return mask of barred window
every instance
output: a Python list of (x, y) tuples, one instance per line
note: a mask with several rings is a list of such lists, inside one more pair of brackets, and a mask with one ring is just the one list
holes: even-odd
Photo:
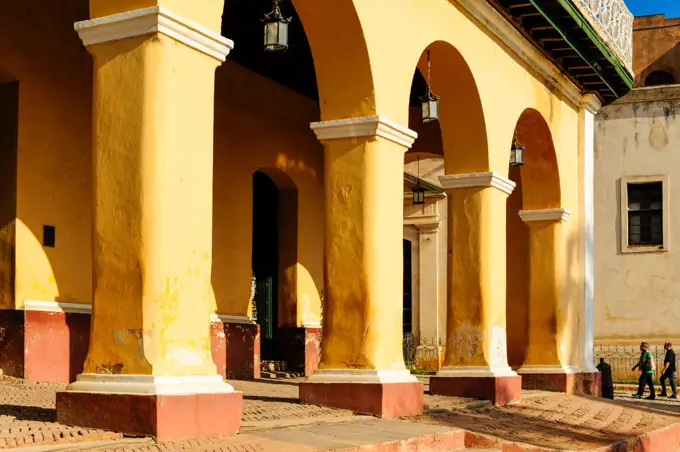
[(654, 182), (650, 183), (638, 183), (628, 184), (627, 188), (628, 192), (628, 246), (659, 246), (663, 245), (663, 189), (662, 182)]

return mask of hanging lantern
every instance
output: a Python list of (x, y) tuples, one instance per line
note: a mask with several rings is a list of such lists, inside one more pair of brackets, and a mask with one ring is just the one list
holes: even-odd
[(524, 156), (525, 147), (520, 143), (516, 136), (511, 147), (510, 164), (511, 167), (519, 167), (524, 165), (523, 154)]
[(413, 204), (416, 205), (424, 205), (425, 203), (425, 194), (426, 190), (420, 185), (419, 181), (416, 186), (412, 189), (413, 199)]
[(438, 121), (439, 117), (439, 101), (440, 97), (434, 95), (431, 89), (431, 74), (430, 51), (429, 48), (427, 52), (428, 64), (428, 70), (427, 89), (425, 95), (420, 98), (421, 104), (422, 119), (423, 123), (428, 123)]
[(273, 0), (273, 11), (265, 15), (264, 19), (262, 20), (265, 24), (264, 31), (264, 47), (265, 51), (281, 53), (286, 51), (288, 48), (288, 27), (292, 18), (286, 18), (282, 15), (279, 4), (279, 0)]
[(419, 165), (419, 158), (418, 156), (417, 165), (417, 175), (418, 179), (416, 185), (412, 190), (413, 198), (413, 205), (421, 205), (425, 204), (425, 194), (426, 190), (422, 186), (420, 182)]

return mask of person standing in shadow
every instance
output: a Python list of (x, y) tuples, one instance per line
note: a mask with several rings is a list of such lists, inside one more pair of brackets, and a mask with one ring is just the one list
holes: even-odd
[(601, 397), (610, 399), (614, 400), (614, 390), (611, 366), (605, 362), (604, 358), (600, 358), (600, 363), (596, 366), (601, 375)]
[[(667, 397), (673, 399), (677, 399), (676, 380), (676, 358), (675, 353), (672, 348), (672, 343), (667, 342), (663, 345), (666, 352), (664, 360), (664, 367), (660, 378), (661, 390), (660, 397)], [(665, 382), (667, 378), (669, 380), (672, 392), (672, 395), (667, 395), (666, 386)]]

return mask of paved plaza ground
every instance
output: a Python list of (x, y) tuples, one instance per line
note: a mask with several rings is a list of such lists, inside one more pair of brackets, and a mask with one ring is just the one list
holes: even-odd
[(241, 433), (235, 437), (177, 441), (158, 444), (148, 438), (126, 438), (118, 433), (64, 426), (55, 422), (55, 393), (66, 386), (59, 384), (32, 383), (6, 378), (0, 382), (0, 448), (21, 448), (28, 451), (160, 451), (301, 452), (328, 450), (361, 450), (371, 444), (411, 441), (412, 450), (434, 450), (414, 448), (417, 437), (422, 444), (434, 442), (443, 446), (448, 440), (453, 446), (436, 450), (456, 450), (457, 444), (494, 450), (534, 452), (556, 450), (585, 451), (613, 451), (675, 452), (679, 447), (646, 449), (640, 439), (654, 431), (673, 431), (680, 439), (680, 402), (665, 399), (652, 402), (632, 399), (630, 392), (619, 392), (615, 401), (535, 391), (525, 391), (523, 404), (501, 408), (493, 407), (487, 402), (456, 398), (425, 395), (426, 413), (422, 416), (389, 421), (354, 415), (349, 411), (297, 404), (298, 389), (296, 381), (230, 381), (235, 388), (244, 392), (244, 409)]

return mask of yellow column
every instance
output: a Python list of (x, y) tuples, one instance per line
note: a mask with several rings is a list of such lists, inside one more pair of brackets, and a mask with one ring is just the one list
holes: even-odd
[(521, 380), (510, 368), (507, 361), (506, 306), (506, 199), (516, 184), (494, 172), (444, 175), (440, 180), (448, 196), (448, 238), (449, 244), (448, 277), (447, 346), (443, 368), (430, 381), (431, 393), (490, 399), (499, 405), (518, 401), (521, 396)]
[(507, 198), (514, 188), (514, 183), (494, 173), (472, 173), (444, 176), (440, 178), (449, 198), (449, 263), (447, 331), (447, 346), (445, 362), (440, 375), (492, 376), (505, 375), (514, 375), (507, 364), (506, 343), (505, 239), (505, 212)]
[(548, 209), (544, 210), (519, 211), (519, 215), (530, 228), (530, 276), (528, 348), (523, 366), (517, 372), (521, 374), (573, 373), (578, 370), (578, 366), (561, 366), (557, 340), (561, 323), (559, 304), (560, 296), (564, 284), (563, 277), (564, 273), (563, 264), (564, 260), (562, 251), (565, 246), (562, 237), (562, 224), (571, 214), (567, 209)]
[[(76, 24), (76, 30), (94, 58), (94, 204), (93, 237), (94, 301), (90, 346), (84, 372), (69, 389), (75, 391), (104, 391), (159, 394), (177, 391), (181, 385), (184, 392), (227, 392), (232, 390), (217, 374), (210, 350), (212, 231), (213, 118), (215, 69), (224, 61), (233, 44), (219, 34), (219, 24), (213, 24), (214, 30), (157, 6), (101, 17)], [(112, 2), (93, 1), (93, 15)], [(202, 0), (192, 2), (199, 9), (219, 2)]]
[[(312, 126), (325, 148), (325, 293), (324, 299), (322, 357), (319, 369), (300, 389), (301, 401), (340, 407), (385, 416), (422, 413), (422, 387), (405, 367), (402, 348), (403, 274), (403, 176), (404, 154), (416, 136), (414, 132), (382, 117), (365, 117), (316, 123)], [(401, 388), (403, 399), (401, 405), (370, 404), (369, 400), (384, 400), (391, 396), (378, 387), (385, 384), (408, 384), (410, 388)], [(359, 391), (374, 391), (369, 395)], [(367, 386), (362, 383), (376, 383)]]

